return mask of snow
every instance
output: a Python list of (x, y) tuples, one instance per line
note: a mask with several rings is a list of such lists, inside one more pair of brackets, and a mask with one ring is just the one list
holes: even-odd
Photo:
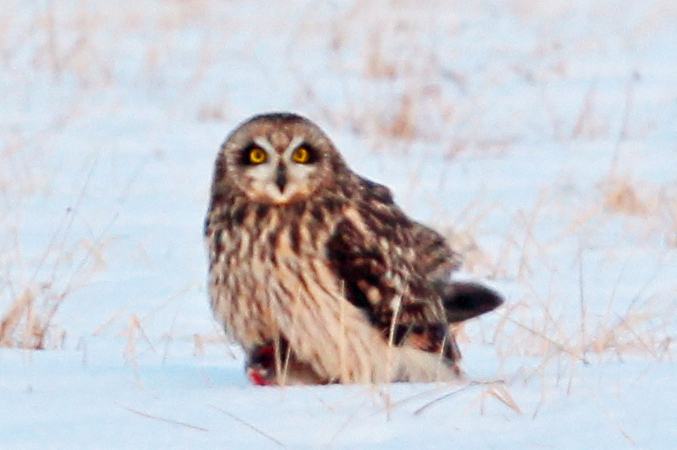
[[(674, 341), (677, 334), (677, 30), (677, 7), (662, 1), (426, 2), (425, 7), (413, 1), (277, 2), (147, 0), (34, 2), (5, 0), (0, 19), (0, 322), (17, 298), (35, 297), (38, 316), (58, 304), (43, 350), (0, 348), (0, 449), (167, 448), (613, 448), (672, 449), (677, 444)], [(240, 349), (227, 343), (209, 311), (202, 229), (215, 155), (226, 134), (249, 115), (269, 110), (293, 110), (309, 116), (329, 132), (354, 170), (391, 187), (404, 211), (446, 233), (467, 259), (460, 277), (485, 281), (505, 295), (506, 306), (465, 326), (460, 337), (467, 383), (261, 388), (246, 382)]]

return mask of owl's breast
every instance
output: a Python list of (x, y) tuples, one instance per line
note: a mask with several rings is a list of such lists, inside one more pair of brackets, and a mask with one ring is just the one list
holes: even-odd
[(211, 245), (212, 261), (210, 272), (210, 289), (214, 314), (222, 320), (228, 333), (246, 348), (263, 344), (277, 338), (281, 330), (293, 328), (294, 319), (316, 307), (314, 302), (320, 305), (340, 296), (341, 289), (327, 267), (327, 258), (324, 250), (331, 228), (320, 231), (313, 229), (299, 221), (284, 221), (278, 216), (259, 224), (255, 226), (219, 231), (214, 234)]

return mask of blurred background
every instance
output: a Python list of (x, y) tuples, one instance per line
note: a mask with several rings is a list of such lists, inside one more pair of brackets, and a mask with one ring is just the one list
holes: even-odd
[[(2, 0), (0, 19), (0, 405), (0, 448), (57, 448), (437, 448), (446, 441), (458, 448), (673, 448), (677, 439), (674, 385), (677, 314), (677, 2), (662, 0), (353, 0), (339, 1), (295, 0)], [(225, 135), (251, 114), (284, 109), (305, 115), (325, 129), (355, 172), (389, 186), (404, 212), (442, 232), (465, 260), (457, 279), (480, 280), (505, 295), (505, 305), (457, 330), (468, 383), (268, 389), (248, 385), (241, 353), (213, 320), (205, 287), (207, 268), (202, 236), (214, 160)]]

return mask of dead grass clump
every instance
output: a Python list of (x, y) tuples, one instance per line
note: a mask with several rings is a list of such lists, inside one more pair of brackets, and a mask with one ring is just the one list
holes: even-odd
[(661, 237), (666, 245), (673, 248), (677, 246), (677, 202), (676, 198), (677, 184), (671, 183), (662, 185), (648, 184), (639, 185), (628, 178), (610, 177), (599, 185), (602, 195), (599, 208), (610, 213), (623, 215), (632, 230), (646, 239), (656, 241), (656, 237)]
[(413, 106), (413, 101), (411, 97), (405, 94), (401, 99), (398, 111), (390, 124), (385, 127), (385, 134), (398, 139), (411, 140), (416, 137), (416, 133), (415, 114)]
[(665, 303), (656, 298), (652, 298), (641, 304), (633, 302), (626, 311), (619, 313), (613, 311), (611, 306), (603, 316), (595, 319), (585, 314), (577, 316), (570, 313), (557, 312), (554, 297), (540, 303), (532, 298), (524, 298), (520, 302), (508, 306), (497, 326), (495, 344), (501, 359), (505, 361), (514, 356), (526, 356), (541, 359), (543, 367), (554, 361), (561, 361), (561, 357), (569, 361), (588, 363), (593, 357), (599, 360), (606, 360), (610, 358), (621, 361), (632, 356), (636, 356), (657, 361), (662, 361), (670, 358), (674, 349), (674, 337), (671, 333), (677, 310), (677, 302)]
[[(68, 208), (57, 222), (46, 226), (41, 215), (28, 214), (22, 206), (33, 202), (34, 197), (41, 195), (34, 179), (37, 174), (28, 173), (6, 184), (12, 189), (0, 189), (0, 347), (12, 347), (29, 349), (61, 348), (66, 335), (54, 324), (57, 313), (65, 301), (77, 290), (86, 284), (94, 273), (104, 267), (102, 254), (106, 241), (91, 235), (92, 231), (86, 224), (85, 231), (90, 237), (80, 238), (75, 235), (75, 220), (91, 176), (90, 172), (73, 206)], [(0, 187), (7, 176), (10, 181), (13, 173), (21, 173), (28, 151), (19, 153), (0, 152), (0, 163), (6, 170), (0, 172)], [(34, 242), (45, 237), (49, 238), (44, 245)], [(39, 214), (49, 214), (43, 210)]]
[(612, 354), (621, 361), (625, 355), (634, 354), (639, 354), (643, 356), (649, 356), (652, 360), (659, 361), (665, 360), (670, 354), (674, 345), (673, 339), (665, 329), (668, 325), (663, 322), (663, 315), (650, 311), (631, 313), (625, 317), (618, 317), (612, 322), (599, 325), (597, 330), (586, 343), (584, 350), (594, 355)]
[(370, 34), (369, 43), (367, 51), (365, 72), (368, 76), (374, 78), (382, 78), (391, 79), (396, 78), (398, 69), (395, 64), (386, 57), (382, 46), (383, 34), (381, 30), (377, 31), (372, 31)]
[[(0, 313), (0, 347), (8, 347), (39, 350), (62, 347), (66, 336), (65, 332), (54, 324), (57, 313), (65, 301), (80, 287), (84, 285), (95, 272), (99, 270), (100, 265), (91, 249), (87, 249), (83, 255), (77, 252), (66, 252), (46, 271), (38, 269), (35, 276), (26, 281), (7, 280), (0, 288), (0, 305), (8, 305), (4, 311)], [(75, 263), (74, 271), (65, 271), (58, 265)], [(19, 295), (13, 295), (13, 284), (20, 284)], [(11, 278), (22, 278), (17, 274), (12, 274)], [(76, 260), (70, 259), (75, 256)]]
[(45, 339), (51, 317), (45, 317), (36, 313), (35, 302), (35, 297), (30, 291), (26, 291), (13, 303), (5, 313), (0, 324), (0, 347), (15, 347), (35, 349), (41, 349), (45, 348)]
[(641, 199), (636, 189), (627, 178), (612, 179), (603, 187), (604, 197), (604, 205), (606, 209), (613, 212), (623, 214), (639, 216), (648, 214), (650, 209), (646, 202)]
[[(667, 186), (656, 196), (657, 188), (640, 192), (630, 178), (610, 177), (600, 183), (601, 200), (590, 208), (571, 208), (568, 203), (563, 213), (558, 209), (542, 209), (537, 205), (532, 214), (524, 214), (527, 220), (516, 221), (518, 226), (508, 231), (507, 248), (512, 252), (518, 251), (520, 259), (501, 257), (502, 264), (509, 264), (508, 277), (516, 277), (525, 288), (531, 287), (522, 298), (507, 302), (497, 313), (501, 317), (496, 327), (494, 341), (500, 360), (505, 363), (515, 357), (533, 357), (538, 367), (527, 371), (532, 376), (540, 376), (546, 367), (567, 367), (573, 370), (581, 363), (586, 364), (592, 360), (623, 360), (631, 357), (660, 361), (673, 358), (677, 304), (669, 293), (648, 295), (639, 290), (624, 310), (618, 304), (630, 299), (620, 300), (616, 291), (623, 275), (622, 269), (616, 285), (609, 285), (609, 298), (595, 298), (589, 306), (583, 282), (587, 276), (579, 259), (573, 259), (566, 240), (575, 238), (584, 247), (589, 241), (605, 247), (610, 236), (603, 231), (608, 214), (619, 214), (632, 226), (624, 228), (619, 241), (633, 249), (634, 240), (650, 229), (652, 239), (666, 231), (666, 222), (672, 230), (677, 230), (677, 204), (669, 201), (674, 197)], [(540, 236), (537, 225), (543, 216), (554, 212), (564, 219), (560, 225), (564, 231)], [(606, 270), (618, 263), (615, 244), (613, 240), (607, 250), (596, 248), (595, 252), (605, 263), (595, 270)], [(580, 292), (557, 285), (561, 278), (565, 286), (572, 280), (571, 270), (579, 265)], [(549, 287), (538, 280), (545, 270), (552, 273)], [(546, 205), (554, 203), (549, 190), (542, 203)], [(595, 296), (604, 295), (599, 285), (599, 279), (594, 288)], [(656, 215), (660, 211), (665, 212), (663, 221), (658, 223)], [(623, 282), (625, 287), (637, 285), (633, 280)], [(605, 273), (595, 273), (602, 279)], [(559, 249), (567, 252), (560, 256)]]

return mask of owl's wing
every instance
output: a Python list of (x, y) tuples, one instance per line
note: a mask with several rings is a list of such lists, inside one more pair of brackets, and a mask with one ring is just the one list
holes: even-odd
[(443, 237), (431, 229), (409, 219), (394, 203), (389, 190), (385, 187), (363, 179), (361, 199), (344, 212), (344, 219), (337, 225), (333, 234), (327, 243), (326, 253), (330, 266), (336, 274), (348, 300), (367, 314), (371, 322), (396, 344), (406, 341), (425, 351), (442, 351), (452, 361), (460, 357), (452, 336), (448, 336), (448, 324), (464, 320), (495, 308), (501, 299), (491, 291), (478, 285), (452, 283), (449, 279), (450, 272), (458, 266), (458, 257), (449, 247)]
[(383, 333), (384, 338), (397, 345), (409, 344), (428, 352), (440, 352), (451, 362), (458, 360), (460, 355), (453, 339), (448, 332), (443, 306), (431, 283), (414, 271), (412, 262), (404, 258), (392, 236), (379, 238), (364, 228), (364, 224), (353, 211), (347, 211), (346, 219), (341, 222), (328, 242), (326, 252), (330, 267), (336, 275), (348, 301), (365, 312), (372, 325)]
[(396, 237), (400, 238), (398, 244), (410, 247), (416, 252), (415, 269), (418, 273), (422, 274), (431, 279), (448, 281), (452, 271), (458, 269), (461, 263), (460, 255), (452, 250), (444, 237), (434, 230), (422, 224), (409, 220), (394, 202), (391, 191), (387, 187), (367, 179), (358, 177), (364, 203), (368, 206), (360, 208), (368, 215), (374, 215), (376, 220), (371, 224), (377, 231), (386, 232), (394, 224), (406, 229)]
[[(443, 304), (429, 273), (446, 271), (445, 255), (452, 254), (444, 244), (442, 252), (433, 251), (436, 243), (444, 243), (443, 238), (432, 231), (408, 219), (394, 203), (388, 189), (380, 185), (364, 180), (361, 186), (363, 190), (357, 201), (343, 211), (343, 220), (339, 222), (327, 243), (326, 254), (330, 266), (336, 275), (348, 301), (364, 311), (372, 324), (397, 345), (407, 342), (423, 350), (434, 352), (441, 351), (452, 361), (458, 359), (458, 353), (452, 339), (448, 334), (446, 317)], [(428, 253), (421, 258), (420, 245)]]
[(444, 321), (443, 309), (431, 283), (415, 271), (412, 262), (402, 255), (402, 248), (385, 236), (381, 239), (360, 229), (362, 224), (355, 224), (350, 217), (339, 224), (327, 244), (327, 255), (330, 267), (336, 273), (349, 301), (356, 306), (365, 310), (373, 324), (388, 328), (396, 315), (397, 322), (421, 323)]

